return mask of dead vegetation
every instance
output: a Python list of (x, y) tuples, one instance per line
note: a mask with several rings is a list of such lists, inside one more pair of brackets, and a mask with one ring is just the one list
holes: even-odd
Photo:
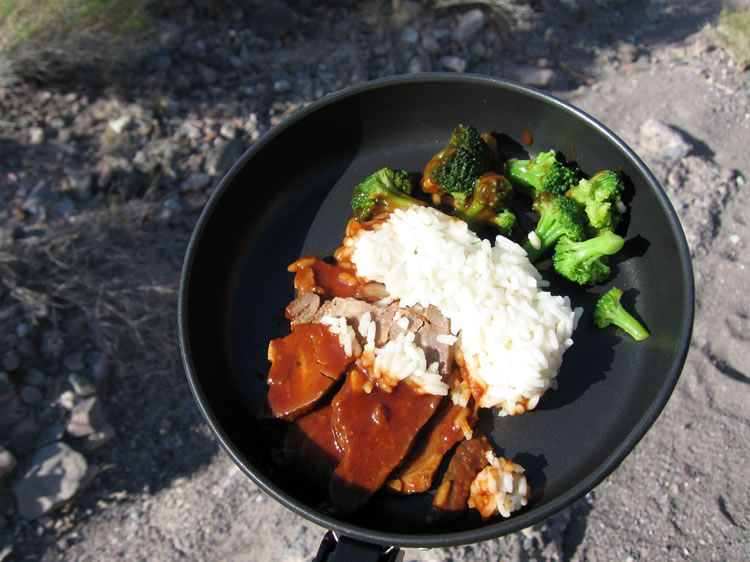
[(175, 321), (175, 315), (180, 263), (187, 236), (174, 238), (179, 229), (171, 228), (168, 233), (154, 219), (155, 204), (136, 201), (115, 208), (79, 214), (74, 222), (62, 221), (45, 226), (43, 235), (16, 241), (13, 246), (0, 249), (0, 283), (7, 288), (7, 295), (22, 307), (26, 321), (32, 325), (49, 325), (58, 330), (64, 318), (84, 315), (94, 345), (107, 353), (113, 365), (126, 373), (145, 360), (154, 373), (140, 373), (141, 376), (156, 375), (174, 376), (179, 360)]
[(717, 21), (716, 31), (720, 41), (731, 54), (742, 71), (750, 69), (750, 5), (742, 8), (738, 7), (734, 8), (725, 7), (720, 14)]
[(154, 29), (154, 23), (148, 11), (148, 0), (20, 0), (0, 3), (0, 83), (11, 83), (20, 79), (40, 83), (59, 83), (75, 78), (81, 82), (113, 74), (125, 67), (130, 60), (142, 54)]

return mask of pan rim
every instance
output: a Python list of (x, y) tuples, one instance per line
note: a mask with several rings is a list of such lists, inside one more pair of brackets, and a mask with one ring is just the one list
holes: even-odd
[[(511, 80), (475, 74), (425, 73), (393, 76), (370, 81), (334, 92), (306, 106), (269, 131), (249, 148), (222, 178), (207, 202), (197, 221), (187, 247), (180, 276), (177, 315), (180, 352), (189, 386), (201, 413), (224, 450), (245, 475), (275, 500), (312, 523), (361, 541), (398, 547), (429, 548), (452, 546), (474, 543), (512, 533), (545, 520), (587, 494), (613, 472), (632, 451), (661, 413), (674, 390), (685, 362), (692, 335), (694, 316), (694, 279), (688, 244), (676, 213), (665, 191), (643, 161), (615, 133), (589, 114), (556, 96)], [(614, 143), (648, 183), (667, 217), (677, 250), (684, 290), (684, 320), (677, 338), (679, 343), (667, 376), (650, 408), (610, 455), (584, 478), (566, 492), (552, 499), (538, 509), (517, 514), (510, 518), (469, 530), (431, 533), (396, 533), (380, 531), (353, 524), (309, 508), (294, 497), (257, 474), (225, 432), (199, 384), (189, 338), (189, 321), (187, 310), (194, 259), (207, 224), (223, 194), (247, 162), (285, 131), (310, 115), (328, 106), (373, 90), (420, 83), (425, 84), (474, 84), (509, 90), (531, 97), (577, 117)]]

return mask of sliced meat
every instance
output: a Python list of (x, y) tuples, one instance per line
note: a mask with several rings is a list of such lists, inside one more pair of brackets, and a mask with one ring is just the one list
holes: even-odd
[(360, 317), (368, 312), (377, 326), (375, 340), (375, 347), (382, 347), (390, 340), (407, 332), (415, 332), (415, 343), (423, 348), (428, 365), (438, 361), (440, 374), (447, 375), (453, 362), (452, 347), (438, 336), (450, 336), (450, 321), (436, 308), (431, 306), (425, 309), (418, 307), (403, 308), (394, 303), (386, 306), (377, 306), (355, 298), (345, 297), (337, 297), (322, 303), (311, 321), (319, 323), (324, 316), (344, 317), (355, 329), (361, 344), (365, 343), (358, 331)]
[(460, 443), (453, 456), (434, 498), (432, 507), (428, 517), (429, 522), (443, 522), (453, 520), (462, 514), (468, 507), (468, 502), (472, 483), (481, 470), (488, 466), (487, 453), (493, 449), (486, 436), (480, 434), (467, 441)]
[(303, 473), (311, 479), (313, 483), (322, 487), (326, 485), (332, 471), (340, 461), (342, 456), (335, 440), (332, 424), (332, 408), (329, 403), (300, 417), (291, 424), (285, 438), (284, 445), (284, 457), (291, 462), (294, 470)]
[(332, 299), (323, 302), (313, 318), (312, 322), (320, 322), (324, 316), (343, 317), (357, 330), (358, 322), (360, 317), (367, 312), (373, 314), (379, 309), (374, 305), (355, 298), (345, 297), (336, 297)]
[(362, 506), (385, 482), (389, 474), (403, 461), (419, 431), (436, 411), (442, 397), (426, 394), (419, 394), (407, 383), (397, 385), (391, 392), (385, 392), (374, 386), (365, 375), (356, 370), (351, 370), (341, 390), (332, 399), (334, 431), (339, 448), (343, 451), (343, 457), (331, 476), (329, 491), (332, 508), (339, 513), (348, 513)]
[(375, 302), (383, 300), (390, 296), (386, 289), (384, 284), (377, 282), (366, 282), (359, 286), (356, 294), (357, 298), (371, 302)]
[(476, 422), (476, 408), (472, 407), (463, 407), (455, 404), (447, 397), (441, 404), (437, 412), (424, 428), (419, 438), (406, 460), (397, 470), (388, 482), (388, 486), (392, 491), (405, 494), (415, 493), (427, 491), (431, 487), (434, 476), (447, 452), (457, 443), (465, 438), (464, 423), (471, 428)]
[(342, 376), (354, 358), (347, 356), (336, 335), (320, 324), (300, 324), (289, 336), (272, 340), (268, 348), (268, 358), (272, 363), (267, 379), (269, 389), (266, 400), (270, 413), (274, 417), (291, 421), (311, 410)]
[(428, 365), (433, 362), (439, 361), (439, 372), (445, 374), (450, 370), (453, 363), (452, 345), (439, 341), (439, 336), (450, 336), (450, 320), (442, 314), (438, 308), (430, 306), (423, 310), (424, 325), (417, 331), (417, 336), (414, 341), (423, 348)]
[(309, 292), (301, 294), (286, 307), (285, 314), (287, 319), (291, 322), (292, 326), (299, 324), (304, 324), (312, 322), (320, 306), (321, 302), (320, 296), (315, 293)]

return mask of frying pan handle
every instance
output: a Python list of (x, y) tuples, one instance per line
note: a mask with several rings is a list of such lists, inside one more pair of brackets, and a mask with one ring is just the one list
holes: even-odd
[(395, 547), (389, 547), (360, 541), (343, 536), (337, 536), (329, 530), (322, 541), (314, 562), (349, 562), (353, 560), (360, 562), (398, 562), (403, 559), (403, 554)]

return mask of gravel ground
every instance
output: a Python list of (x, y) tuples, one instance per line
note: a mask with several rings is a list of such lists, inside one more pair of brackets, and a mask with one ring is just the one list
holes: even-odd
[(179, 360), (174, 325), (177, 278), (191, 228), (217, 180), (246, 148), (298, 108), (332, 91), (380, 76), (434, 70), (478, 73), (515, 79), (550, 91), (592, 114), (634, 147), (666, 188), (682, 221), (694, 261), (697, 294), (694, 336), (683, 374), (670, 402), (647, 436), (613, 474), (585, 498), (545, 522), (508, 537), (453, 549), (404, 550), (404, 560), (683, 560), (746, 560), (750, 555), (750, 487), (744, 470), (750, 449), (750, 301), (745, 295), (750, 252), (747, 220), (750, 131), (750, 77), (718, 42), (715, 23), (721, 1), (566, 0), (508, 3), (509, 12), (491, 8), (491, 2), (443, 8), (408, 2), (329, 2), (316, 6), (291, 0), (209, 21), (185, 16), (164, 25), (148, 54), (126, 73), (107, 77), (105, 87), (88, 77), (56, 87), (18, 83), (0, 88), (0, 560), (188, 559), (193, 560), (311, 560), (325, 532), (278, 505), (247, 480), (217, 446), (191, 399)]

